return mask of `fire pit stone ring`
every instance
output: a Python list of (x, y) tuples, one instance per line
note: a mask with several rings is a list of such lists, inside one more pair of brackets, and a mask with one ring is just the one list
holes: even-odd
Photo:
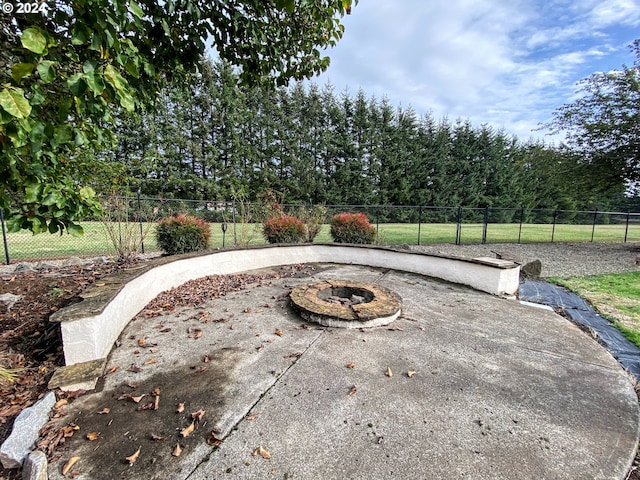
[(304, 319), (325, 326), (347, 328), (367, 328), (388, 325), (400, 315), (402, 307), (402, 301), (400, 296), (387, 288), (369, 283), (343, 280), (324, 280), (298, 286), (293, 289), (290, 295), (291, 304), (294, 310)]

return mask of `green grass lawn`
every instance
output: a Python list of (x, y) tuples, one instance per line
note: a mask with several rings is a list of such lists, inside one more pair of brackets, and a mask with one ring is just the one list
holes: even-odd
[[(8, 249), (11, 262), (26, 260), (37, 260), (63, 258), (71, 256), (114, 255), (115, 251), (103, 224), (99, 222), (82, 222), (85, 233), (82, 237), (73, 237), (67, 234), (59, 235), (42, 234), (36, 235), (26, 232), (7, 234)], [(437, 224), (380, 224), (377, 228), (377, 243), (382, 245), (455, 243), (457, 227), (455, 223)], [(551, 225), (525, 224), (521, 227), (517, 224), (489, 224), (487, 228), (487, 243), (516, 243), (519, 238), (521, 243), (550, 242), (552, 237), (552, 229)], [(240, 245), (257, 245), (265, 243), (260, 224), (229, 224), (224, 240), (224, 246), (232, 246), (236, 241)], [(554, 233), (554, 242), (591, 242), (592, 225), (556, 225)], [(625, 233), (625, 224), (617, 225), (596, 225), (593, 240), (597, 242), (623, 242)], [(476, 244), (482, 241), (482, 224), (463, 224), (461, 228), (461, 244)], [(210, 248), (223, 247), (223, 232), (219, 223), (212, 223)], [(158, 251), (152, 227), (144, 242), (144, 252)], [(629, 225), (628, 241), (640, 241), (640, 225)], [(324, 225), (315, 242), (330, 242), (329, 225)], [(136, 224), (132, 231), (139, 231)]]
[(623, 334), (629, 340), (640, 347), (640, 271), (620, 274), (608, 274), (578, 277), (571, 277), (559, 279), (555, 278), (550, 280), (569, 289), (591, 303), (599, 313), (610, 320)]

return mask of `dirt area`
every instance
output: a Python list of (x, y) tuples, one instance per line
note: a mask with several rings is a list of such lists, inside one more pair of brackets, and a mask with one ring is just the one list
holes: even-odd
[[(39, 265), (37, 269), (27, 266), (12, 272), (0, 269), (0, 294), (8, 293), (19, 296), (13, 305), (0, 302), (0, 366), (17, 370), (17, 379), (11, 383), (0, 380), (0, 444), (10, 434), (14, 419), (20, 412), (43, 396), (47, 390), (47, 384), (55, 368), (63, 364), (62, 348), (57, 324), (51, 324), (47, 321), (52, 313), (79, 300), (79, 294), (88, 286), (122, 268), (132, 266), (98, 260), (91, 263), (77, 262)], [(65, 436), (74, 432), (57, 431), (48, 433), (48, 438), (42, 448), (51, 455), (53, 451), (52, 442), (63, 443)], [(0, 480), (15, 480), (21, 477), (21, 472), (16, 470), (5, 470), (0, 467)], [(638, 459), (628, 479), (640, 480), (638, 469)], [(250, 282), (240, 280), (234, 288), (241, 288)], [(185, 297), (190, 301), (196, 300), (186, 292)], [(554, 244), (550, 247), (556, 252), (558, 245)], [(634, 249), (626, 247), (631, 256)], [(64, 398), (64, 394), (58, 394), (59, 401)], [(588, 260), (583, 256), (580, 263)], [(220, 288), (212, 284), (209, 288)]]

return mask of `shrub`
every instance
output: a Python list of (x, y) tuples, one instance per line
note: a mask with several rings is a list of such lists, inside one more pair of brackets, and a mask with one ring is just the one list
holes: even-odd
[(331, 219), (330, 232), (334, 242), (342, 243), (365, 244), (372, 244), (375, 238), (375, 228), (369, 222), (368, 218), (363, 213), (342, 213), (334, 215)]
[(294, 217), (286, 215), (282, 215), (282, 216), (270, 218), (263, 222), (263, 234), (269, 243), (297, 243), (305, 240), (307, 234), (306, 229), (302, 221)]
[(208, 223), (201, 219), (183, 214), (180, 214), (176, 216), (163, 219), (157, 224), (156, 235), (158, 246), (164, 250), (167, 254), (172, 255), (202, 250), (208, 247), (210, 236), (211, 235)]
[(313, 242), (315, 238), (319, 233), (326, 219), (327, 211), (325, 207), (318, 205), (319, 206), (305, 207), (300, 207), (295, 215), (304, 223), (306, 230), (306, 236), (305, 241), (311, 243)]

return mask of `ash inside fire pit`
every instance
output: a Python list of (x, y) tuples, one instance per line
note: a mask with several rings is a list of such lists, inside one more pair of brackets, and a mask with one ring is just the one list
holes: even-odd
[(299, 286), (293, 289), (290, 296), (292, 307), (305, 319), (326, 326), (349, 328), (358, 328), (388, 325), (400, 315), (402, 305), (401, 299), (395, 292), (380, 286), (368, 283), (339, 280), (327, 280)]
[(349, 287), (339, 287), (335, 288), (328, 288), (318, 292), (318, 298), (327, 302), (347, 306), (371, 302), (375, 298), (373, 293), (368, 290), (360, 289)]

